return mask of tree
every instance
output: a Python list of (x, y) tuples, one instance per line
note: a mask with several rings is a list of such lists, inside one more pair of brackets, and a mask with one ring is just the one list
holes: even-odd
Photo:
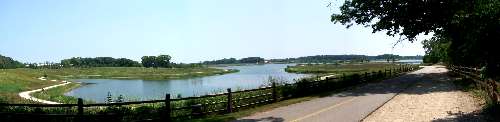
[(154, 56), (144, 56), (140, 59), (142, 59), (142, 62), (141, 60), (143, 67), (149, 68), (150, 67), (156, 67), (155, 64), (156, 57)]
[(8, 57), (0, 55), (0, 69), (6, 69), (19, 68), (24, 66), (23, 64), (18, 61), (14, 60), (10, 57)]
[(142, 65), (147, 68), (152, 67), (156, 68), (160, 67), (165, 68), (170, 68), (171, 66), (171, 61), (170, 63), (171, 57), (168, 55), (161, 55), (157, 56), (144, 56), (140, 59), (142, 59)]
[(170, 65), (170, 61), (171, 57), (168, 55), (161, 55), (157, 56), (155, 61), (157, 62), (159, 68), (160, 67), (168, 68), (172, 67)]
[(260, 57), (249, 57), (245, 58), (240, 59), (240, 61), (238, 62), (243, 63), (264, 63), (264, 59)]
[(426, 40), (425, 39), (422, 43), (425, 50), (425, 54), (424, 59), (423, 58), (424, 63), (433, 63), (444, 62), (448, 62), (449, 58), (448, 59), (448, 54), (450, 43), (451, 45), (450, 41), (444, 38), (440, 37), (433, 37), (433, 38)]
[[(332, 15), (331, 21), (336, 23), (338, 22), (349, 27), (355, 24), (360, 24), (372, 28), (374, 32), (383, 31), (387, 31), (387, 35), (394, 36), (398, 35), (402, 38), (397, 42), (406, 40), (413, 42), (418, 34), (427, 34), (433, 32), (436, 40), (449, 40), (449, 47), (445, 57), (448, 63), (457, 65), (472, 66), (478, 66), (480, 65), (487, 66), (488, 72), (490, 74), (500, 71), (500, 51), (496, 51), (497, 46), (495, 41), (500, 39), (500, 20), (500, 0), (352, 0), (346, 2), (340, 7), (341, 13)], [(439, 43), (429, 43), (433, 45)]]

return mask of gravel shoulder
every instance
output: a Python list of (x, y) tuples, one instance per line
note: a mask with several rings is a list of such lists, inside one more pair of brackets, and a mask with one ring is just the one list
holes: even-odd
[(480, 110), (484, 102), (474, 97), (469, 93), (461, 91), (452, 83), (450, 78), (446, 74), (447, 70), (442, 66), (431, 66), (428, 68), (424, 68), (425, 72), (427, 73), (422, 80), (399, 94), (364, 119), (365, 122), (384, 122), (423, 121), (483, 121), (482, 116), (477, 114)]

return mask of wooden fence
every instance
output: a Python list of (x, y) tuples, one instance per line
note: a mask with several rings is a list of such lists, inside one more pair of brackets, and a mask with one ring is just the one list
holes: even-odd
[(500, 83), (490, 78), (487, 78), (481, 77), (481, 70), (478, 68), (474, 68), (458, 66), (448, 66), (451, 70), (453, 72), (465, 78), (471, 79), (473, 82), (483, 90), (487, 92), (488, 97), (493, 101), (499, 103), (500, 101), (500, 96), (499, 89)]
[(304, 80), (298, 81), (294, 83), (273, 83), (269, 86), (247, 90), (233, 91), (229, 88), (226, 92), (222, 93), (201, 96), (172, 99), (170, 94), (166, 94), (163, 100), (136, 101), (132, 102), (84, 104), (82, 99), (79, 97), (77, 104), (4, 104), (0, 103), (0, 121), (5, 120), (10, 120), (31, 121), (36, 116), (37, 120), (44, 121), (105, 121), (138, 120), (160, 120), (169, 121), (173, 119), (186, 119), (201, 117), (212, 114), (227, 114), (247, 108), (271, 103), (290, 98), (303, 96), (326, 91), (331, 91), (336, 89), (354, 85), (371, 81), (375, 81), (398, 76), (406, 72), (418, 69), (417, 65), (400, 65), (399, 67), (382, 70), (375, 72), (366, 72), (362, 74), (343, 75), (339, 77), (328, 77), (324, 79)]

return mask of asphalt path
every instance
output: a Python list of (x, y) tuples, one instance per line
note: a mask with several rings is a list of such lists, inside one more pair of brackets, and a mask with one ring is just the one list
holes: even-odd
[(395, 78), (389, 79), (379, 82), (371, 83), (350, 89), (343, 92), (333, 94), (303, 102), (277, 108), (264, 112), (257, 113), (253, 115), (235, 120), (241, 122), (253, 122), (257, 121), (262, 122), (280, 122), (284, 121), (289, 122), (289, 121), (296, 122), (330, 122), (334, 121), (345, 122), (355, 122), (363, 120), (364, 118), (398, 94), (415, 83), (422, 80), (426, 74), (432, 73), (437, 68), (433, 67), (424, 67), (422, 69), (405, 74)]

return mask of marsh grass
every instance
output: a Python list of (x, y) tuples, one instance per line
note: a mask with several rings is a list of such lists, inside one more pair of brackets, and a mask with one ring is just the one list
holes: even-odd
[(348, 75), (357, 73), (360, 74), (366, 72), (370, 72), (382, 70), (387, 69), (398, 68), (399, 66), (398, 64), (386, 63), (347, 63), (345, 64), (298, 64), (294, 66), (288, 66), (285, 70), (285, 71), (293, 73), (303, 73), (314, 74), (329, 75), (333, 74), (334, 75), (340, 75), (344, 74)]
[(213, 75), (217, 75), (229, 73), (237, 72), (237, 70), (225, 70), (221, 69), (200, 67), (198, 68), (154, 68), (132, 67), (95, 67), (91, 68), (72, 68), (50, 69), (16, 69), (25, 72), (42, 75), (42, 73), (47, 74), (49, 78), (50, 76), (65, 79), (83, 79), (87, 78), (96, 79), (132, 79), (155, 80), (159, 80), (178, 79), (196, 77)]

